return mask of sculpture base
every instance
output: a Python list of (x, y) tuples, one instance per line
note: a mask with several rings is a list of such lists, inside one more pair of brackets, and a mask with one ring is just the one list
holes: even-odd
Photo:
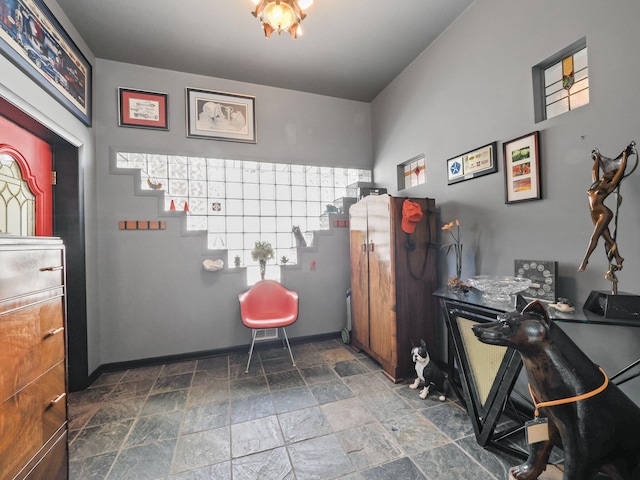
[(640, 295), (625, 293), (619, 293), (615, 295), (604, 291), (592, 291), (584, 305), (583, 309), (606, 318), (631, 319), (635, 319), (640, 320)]

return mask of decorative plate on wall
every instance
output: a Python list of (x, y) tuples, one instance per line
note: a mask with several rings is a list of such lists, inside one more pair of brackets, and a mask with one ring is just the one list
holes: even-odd
[(532, 285), (520, 294), (527, 299), (538, 299), (547, 302), (553, 303), (556, 301), (557, 275), (557, 262), (546, 260), (514, 260), (515, 267), (514, 270), (515, 276), (531, 279)]

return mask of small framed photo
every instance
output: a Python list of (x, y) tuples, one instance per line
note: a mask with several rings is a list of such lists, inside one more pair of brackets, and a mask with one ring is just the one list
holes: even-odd
[(126, 88), (118, 88), (119, 106), (119, 126), (126, 127), (144, 128), (165, 130), (169, 130), (168, 123), (168, 107), (167, 103), (168, 95), (164, 93), (135, 90)]
[(187, 118), (187, 136), (191, 137), (257, 144), (255, 113), (255, 97), (251, 96), (191, 88), (186, 88)]
[(536, 131), (504, 143), (503, 147), (504, 151), (505, 195), (505, 203), (509, 204), (533, 200), (541, 199), (541, 183), (539, 159), (539, 132)]
[(488, 174), (497, 172), (496, 154), (497, 142), (494, 142), (453, 158), (447, 160), (447, 175), (448, 185), (479, 177)]

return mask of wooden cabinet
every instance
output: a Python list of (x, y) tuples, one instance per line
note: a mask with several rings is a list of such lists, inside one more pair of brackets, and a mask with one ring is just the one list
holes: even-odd
[(351, 301), (352, 311), (352, 345), (357, 350), (364, 350), (382, 365), (384, 373), (394, 382), (400, 382), (407, 376), (416, 376), (410, 352), (413, 344), (418, 344), (424, 338), (433, 357), (438, 358), (440, 353), (437, 324), (436, 303), (432, 295), (437, 286), (437, 261), (435, 201), (431, 199), (410, 199), (420, 205), (423, 215), (412, 234), (404, 233), (401, 227), (403, 198), (386, 195), (365, 197), (350, 208)]
[(64, 480), (68, 478), (67, 431), (67, 412), (66, 399), (67, 391), (66, 368), (64, 265), (64, 247), (61, 241), (53, 238), (0, 236), (0, 480)]

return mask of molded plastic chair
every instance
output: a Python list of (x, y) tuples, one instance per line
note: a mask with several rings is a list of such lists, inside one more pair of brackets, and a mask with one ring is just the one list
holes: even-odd
[(298, 296), (297, 292), (289, 290), (277, 281), (271, 280), (261, 280), (255, 284), (247, 291), (238, 295), (242, 320), (244, 325), (253, 330), (251, 347), (249, 353), (249, 357), (245, 373), (248, 373), (257, 332), (257, 329), (282, 328), (293, 366), (296, 365), (292, 354), (285, 327), (294, 323), (298, 316)]

